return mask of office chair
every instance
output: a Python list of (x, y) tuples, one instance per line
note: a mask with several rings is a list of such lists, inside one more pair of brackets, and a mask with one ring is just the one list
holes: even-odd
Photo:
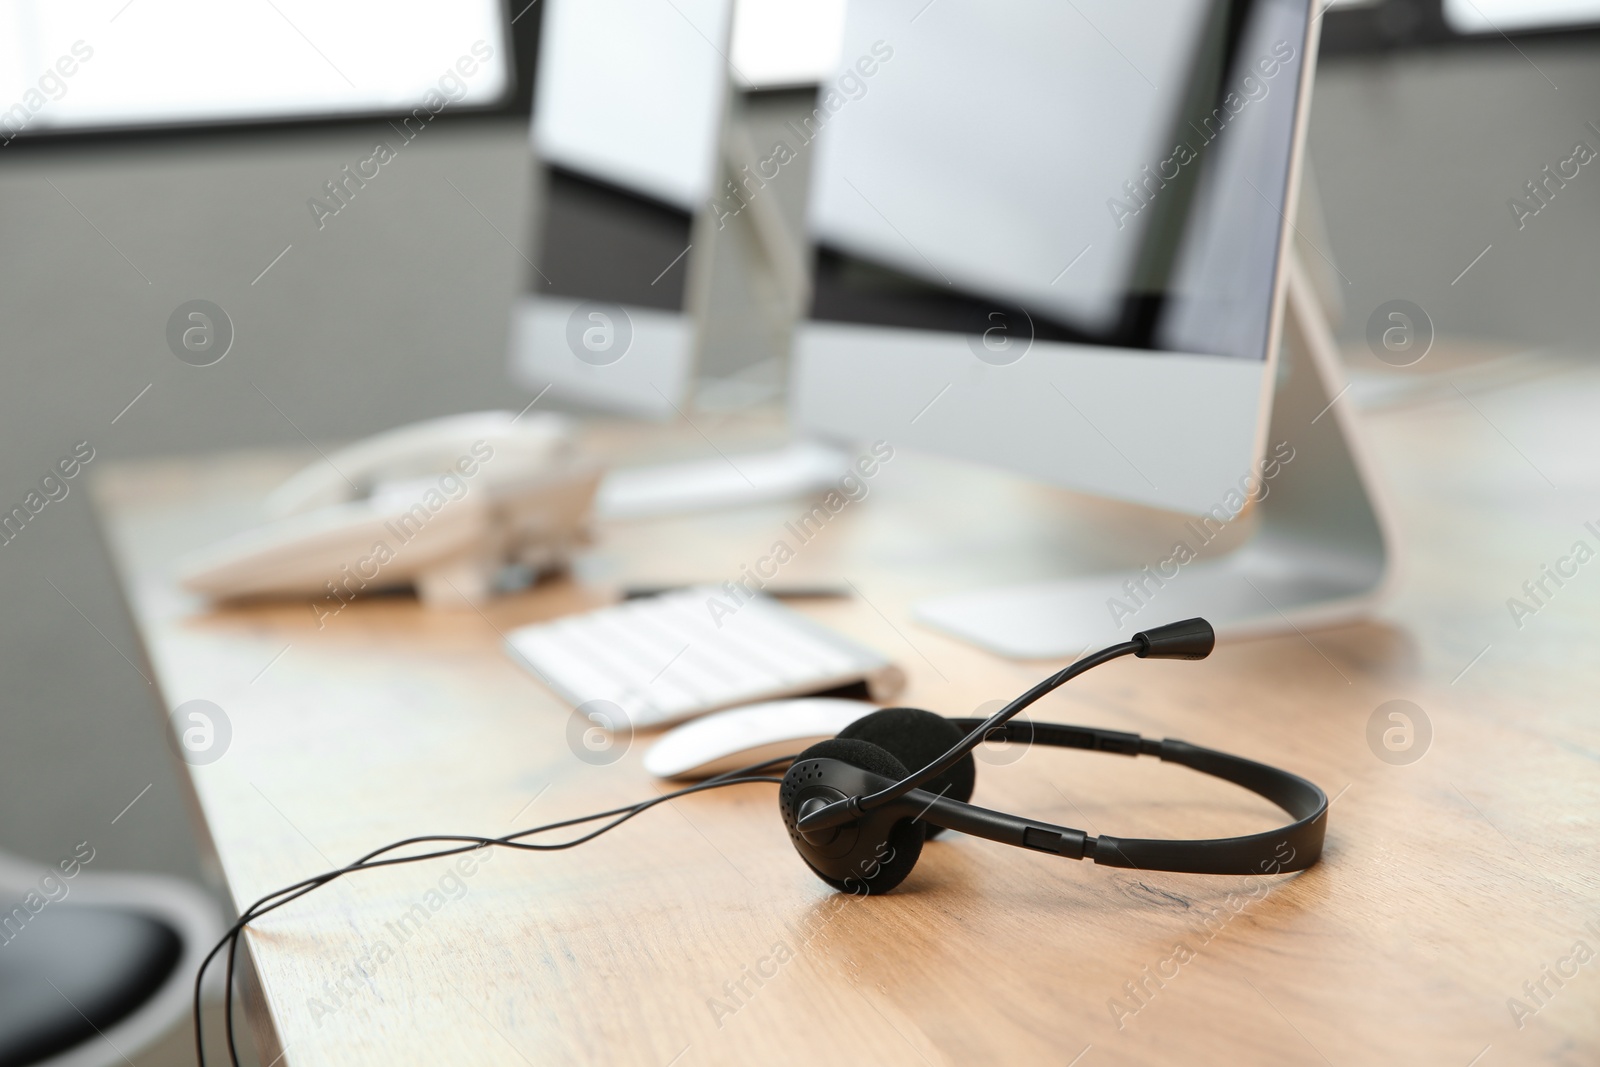
[[(157, 875), (79, 871), (70, 880), (57, 870), (0, 853), (0, 993), (0, 1067), (104, 1067), (124, 1063), (186, 1017), (190, 1009), (193, 978), (200, 960), (221, 934), (217, 905), (197, 887), (182, 880)], [(50, 895), (41, 890), (45, 876), (54, 876)], [(33, 891), (35, 912), (21, 903)]]

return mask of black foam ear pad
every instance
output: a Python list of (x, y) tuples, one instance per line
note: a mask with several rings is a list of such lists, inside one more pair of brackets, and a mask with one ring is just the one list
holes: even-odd
[[(862, 840), (857, 849), (861, 862), (854, 868), (860, 873), (841, 879), (826, 875), (807, 859), (807, 864), (821, 879), (840, 891), (861, 895), (886, 893), (899, 885), (910, 872), (919, 858), (924, 838), (924, 823), (903, 817), (894, 823), (881, 842)], [(905, 766), (883, 747), (857, 739), (832, 738), (817, 743), (800, 753), (790, 771), (812, 759), (833, 759), (889, 779), (898, 780), (908, 775)]]
[[(882, 709), (854, 722), (838, 735), (838, 739), (854, 739), (869, 742), (886, 750), (910, 771), (925, 766), (955, 746), (965, 736), (950, 721), (934, 713), (916, 708), (903, 707)], [(968, 753), (949, 769), (925, 783), (919, 788), (962, 802), (970, 800), (975, 784), (975, 762)], [(929, 825), (925, 836), (930, 839), (938, 835), (943, 828)]]

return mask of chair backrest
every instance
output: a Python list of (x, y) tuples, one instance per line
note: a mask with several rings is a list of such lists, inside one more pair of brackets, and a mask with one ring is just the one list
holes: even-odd
[[(80, 1043), (36, 1062), (38, 1067), (113, 1067), (152, 1043), (184, 1018), (190, 1009), (193, 979), (201, 960), (221, 936), (223, 926), (216, 901), (196, 885), (180, 879), (150, 874), (99, 872), (86, 869), (82, 855), (49, 868), (0, 851), (0, 966), (8, 962), (5, 953), (14, 950), (19, 969), (31, 966), (25, 952), (30, 934), (51, 937), (64, 947), (73, 941), (58, 938), (69, 915), (81, 920), (83, 938), (105, 937), (106, 952), (122, 955), (110, 980), (128, 987), (96, 990), (97, 1001), (122, 1017)], [(163, 975), (155, 989), (149, 990), (149, 976)]]

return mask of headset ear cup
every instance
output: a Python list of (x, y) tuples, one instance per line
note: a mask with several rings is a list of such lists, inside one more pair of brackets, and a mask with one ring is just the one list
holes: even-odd
[[(919, 858), (924, 839), (924, 823), (905, 817), (892, 826), (885, 841), (873, 844), (859, 876), (837, 879), (821, 872), (801, 853), (802, 858), (817, 876), (837, 890), (858, 895), (881, 895), (897, 887), (910, 872)], [(908, 774), (904, 765), (882, 747), (861, 740), (834, 738), (816, 743), (800, 754), (793, 763), (797, 766), (811, 759), (834, 759), (887, 778), (899, 780)]]
[[(858, 720), (839, 733), (838, 738), (866, 741), (885, 750), (909, 771), (925, 766), (955, 746), (965, 736), (949, 720), (929, 711), (909, 707), (881, 709)], [(975, 762), (969, 753), (949, 769), (922, 785), (921, 789), (963, 802), (970, 800), (975, 784)], [(941, 833), (943, 828), (930, 825), (926, 829), (926, 838), (931, 839)]]

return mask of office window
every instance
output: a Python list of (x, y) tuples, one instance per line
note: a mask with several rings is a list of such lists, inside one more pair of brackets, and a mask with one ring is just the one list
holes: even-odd
[(1492, 33), (1573, 27), (1600, 23), (1600, 0), (1444, 0), (1443, 11), (1446, 23), (1457, 33)]
[(78, 4), (51, 0), (8, 0), (0, 9), (0, 140), (46, 130), (161, 126), (326, 117), (407, 111), (429, 100), (431, 110), (495, 105), (512, 86), (505, 11), (497, 0), (264, 0), (92, 0)]
[(813, 85), (837, 73), (844, 24), (845, 0), (736, 0), (730, 57), (738, 84), (745, 89), (769, 89)]

